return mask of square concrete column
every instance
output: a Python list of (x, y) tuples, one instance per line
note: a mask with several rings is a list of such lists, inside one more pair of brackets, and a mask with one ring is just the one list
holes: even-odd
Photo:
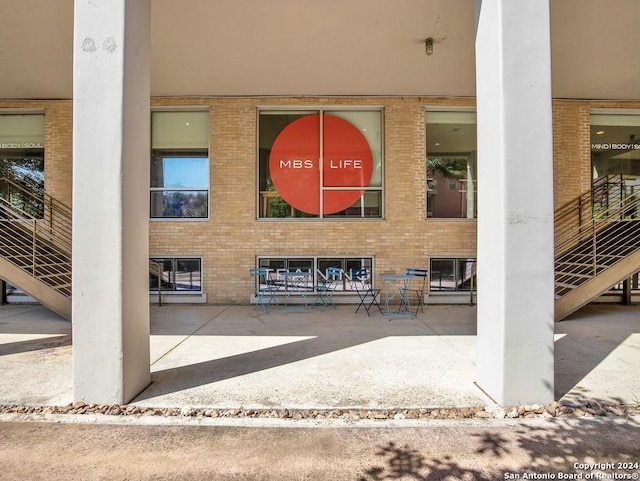
[(478, 324), (477, 381), (479, 386), (500, 405), (511, 405), (550, 402), (554, 396), (554, 255), (553, 162), (549, 4), (546, 0), (477, 0), (476, 58), (478, 147)]
[(74, 400), (103, 404), (128, 402), (150, 383), (148, 266), (150, 77), (150, 5), (149, 0), (74, 0), (73, 130), (73, 268), (72, 303)]

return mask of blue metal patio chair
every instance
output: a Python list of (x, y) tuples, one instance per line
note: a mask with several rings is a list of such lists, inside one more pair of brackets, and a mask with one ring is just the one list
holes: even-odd
[(250, 268), (249, 271), (250, 275), (253, 279), (256, 299), (256, 303), (254, 306), (254, 310), (259, 306), (261, 306), (266, 313), (269, 305), (273, 303), (278, 307), (278, 303), (275, 294), (278, 290), (278, 286), (273, 283), (269, 276), (269, 269), (265, 268)]
[(342, 278), (342, 274), (343, 272), (341, 268), (333, 267), (329, 267), (327, 270), (327, 275), (323, 282), (319, 283), (314, 286), (314, 289), (317, 295), (313, 305), (315, 306), (321, 302), (323, 311), (328, 305), (333, 306), (335, 310), (336, 306), (333, 300), (333, 295), (336, 290), (338, 283)]
[(417, 314), (419, 308), (424, 313), (423, 305), (424, 307), (424, 297), (426, 285), (426, 280), (428, 276), (428, 270), (421, 268), (407, 268), (406, 275), (410, 275), (416, 277), (422, 278), (422, 282), (413, 283), (410, 291), (416, 295), (417, 304), (415, 314)]
[(350, 284), (352, 289), (355, 289), (359, 297), (360, 301), (355, 312), (357, 313), (362, 306), (367, 313), (370, 318), (370, 310), (373, 305), (377, 306), (380, 312), (382, 312), (379, 302), (380, 289), (373, 289), (372, 284), (370, 270), (365, 267), (354, 269), (351, 272)]

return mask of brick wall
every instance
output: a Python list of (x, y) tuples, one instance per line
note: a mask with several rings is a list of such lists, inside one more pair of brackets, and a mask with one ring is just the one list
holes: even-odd
[[(424, 112), (426, 108), (451, 107), (475, 107), (474, 99), (400, 97), (378, 98), (308, 98), (153, 98), (151, 107), (207, 107), (210, 112), (210, 219), (206, 221), (150, 221), (150, 256), (190, 255), (203, 257), (203, 283), (210, 303), (247, 303), (252, 286), (248, 273), (258, 255), (375, 256), (376, 273), (403, 270), (406, 266), (427, 267), (429, 256), (476, 257), (476, 221), (426, 219), (425, 190), (426, 179), (424, 158), (425, 142)], [(308, 221), (256, 220), (257, 163), (256, 159), (257, 113), (259, 107), (282, 106), (329, 107), (333, 105), (384, 107), (384, 184), (385, 220), (314, 220)], [(553, 105), (555, 205), (560, 205), (587, 189), (590, 183), (589, 111), (595, 108), (640, 108), (640, 102), (597, 102), (556, 100)], [(46, 114), (45, 163), (47, 189), (61, 200), (71, 203), (71, 101), (0, 101), (0, 108), (41, 108)]]
[(45, 180), (47, 192), (60, 201), (71, 206), (72, 200), (72, 101), (53, 101), (47, 103), (45, 107)]

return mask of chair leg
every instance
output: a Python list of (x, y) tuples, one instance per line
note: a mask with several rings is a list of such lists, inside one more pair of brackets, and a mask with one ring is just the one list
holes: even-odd
[(418, 290), (417, 292), (416, 290), (417, 300), (417, 304), (415, 314), (417, 315), (419, 308), (424, 314), (424, 308), (423, 310), (424, 302), (424, 291)]
[(317, 305), (321, 302), (322, 304), (322, 311), (326, 305), (323, 294), (321, 290), (316, 290), (316, 299), (315, 299), (313, 304), (312, 307), (314, 307)]
[(253, 307), (253, 310), (256, 310), (260, 305), (261, 307), (263, 303), (261, 293), (257, 291), (255, 292), (256, 300), (256, 301)]
[(268, 312), (268, 306), (272, 304), (272, 303), (279, 307), (277, 300), (275, 296), (275, 292), (271, 291), (268, 291), (268, 295), (269, 295), (268, 300), (265, 301), (265, 296), (267, 293), (260, 291), (256, 292), (256, 303), (254, 306), (254, 310), (261, 306), (264, 312)]
[(337, 308), (334, 302), (333, 303), (332, 294), (331, 292), (328, 296), (327, 302), (325, 302), (325, 307), (329, 305), (330, 304), (334, 309), (338, 309)]

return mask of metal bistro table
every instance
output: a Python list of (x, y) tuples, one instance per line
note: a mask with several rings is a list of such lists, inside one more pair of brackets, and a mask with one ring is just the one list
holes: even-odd
[[(311, 277), (311, 272), (293, 271), (286, 271), (284, 272), (278, 272), (278, 275), (283, 277), (285, 282), (285, 304), (284, 309), (287, 311), (307, 311), (307, 291), (308, 293)], [(299, 295), (302, 301), (302, 304), (297, 303), (293, 305), (289, 304), (290, 297), (295, 294), (295, 295)]]
[[(384, 297), (385, 305), (384, 314), (391, 318), (396, 318), (415, 317), (410, 307), (410, 286), (413, 276), (404, 274), (383, 274), (380, 276), (384, 284)], [(395, 303), (396, 299), (398, 303), (397, 308), (395, 308)]]

